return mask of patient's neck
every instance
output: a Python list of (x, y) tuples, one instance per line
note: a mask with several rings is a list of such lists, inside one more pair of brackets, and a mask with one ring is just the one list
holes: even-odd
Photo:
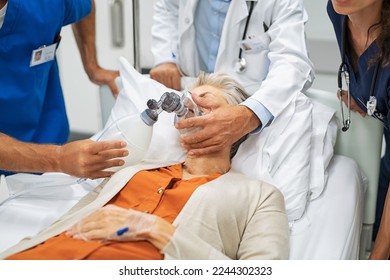
[(228, 172), (231, 166), (230, 155), (230, 151), (228, 152), (221, 152), (221, 153), (204, 156), (187, 156), (184, 164), (183, 177), (186, 178), (196, 177), (200, 176), (209, 175), (216, 173), (224, 174)]

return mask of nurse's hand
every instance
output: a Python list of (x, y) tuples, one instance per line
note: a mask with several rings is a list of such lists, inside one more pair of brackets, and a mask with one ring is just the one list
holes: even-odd
[(172, 63), (164, 63), (154, 67), (156, 68), (151, 69), (150, 73), (149, 73), (151, 78), (159, 82), (169, 88), (175, 89), (176, 90), (180, 90), (181, 88), (181, 75), (179, 70), (176, 64)]
[(87, 241), (93, 240), (98, 241), (114, 240), (115, 241), (125, 241), (123, 242), (146, 240), (150, 242), (159, 249), (162, 249), (169, 241), (175, 230), (175, 227), (158, 216), (130, 209), (123, 208), (113, 205), (108, 205), (94, 212), (77, 223), (68, 230), (66, 234), (76, 239), (81, 239)]
[(89, 139), (85, 140), (82, 140), (70, 142), (62, 146), (58, 146), (57, 150), (58, 170), (76, 177), (87, 178), (99, 178), (111, 176), (114, 172), (108, 171), (104, 171), (106, 168), (123, 165), (125, 161), (119, 158), (128, 155), (128, 151), (125, 148), (127, 143), (123, 141), (102, 141), (96, 142)]
[[(351, 110), (352, 112), (356, 112), (360, 114), (363, 118), (364, 117), (368, 114), (362, 109), (361, 109), (351, 95), (351, 102), (350, 100)], [(343, 93), (341, 96), (339, 90), (337, 93), (338, 98), (340, 99), (340, 97), (341, 97), (346, 107), (347, 105), (348, 107), (348, 98), (347, 91), (343, 90), (342, 93)]]
[(95, 84), (100, 86), (103, 85), (107, 85), (110, 89), (115, 99), (119, 95), (119, 90), (115, 82), (115, 80), (119, 75), (119, 71), (109, 70), (99, 67), (101, 66), (94, 65), (96, 66), (89, 68), (91, 69), (86, 69), (86, 71), (91, 82), (95, 83)]
[(176, 124), (176, 128), (180, 129), (189, 128), (200, 127), (201, 129), (195, 132), (184, 135), (181, 136), (181, 142), (183, 146), (188, 152), (189, 155), (204, 155), (215, 152), (220, 151), (225, 148), (230, 146), (244, 136), (259, 127), (261, 123), (257, 116), (248, 107), (238, 105), (234, 106), (227, 104), (213, 105), (212, 100), (200, 98), (194, 94), (193, 97), (194, 101), (201, 107), (206, 109), (204, 110), (209, 112), (202, 116), (185, 119)]

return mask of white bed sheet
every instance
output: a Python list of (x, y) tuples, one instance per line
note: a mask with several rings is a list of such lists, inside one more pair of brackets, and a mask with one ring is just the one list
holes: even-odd
[[(24, 238), (35, 235), (43, 229), (47, 227), (68, 211), (84, 196), (99, 184), (101, 180), (83, 180), (61, 173), (46, 173), (42, 175), (25, 174), (20, 173), (6, 177), (6, 182), (7, 186), (5, 191), (9, 194), (9, 198), (0, 203), (0, 252), (1, 252), (14, 245)], [(3, 183), (2, 188), (6, 187)]]
[(366, 188), (367, 180), (354, 160), (344, 156), (335, 155), (330, 162), (328, 169), (328, 180), (324, 192), (316, 199), (310, 202), (303, 217), (291, 226), (290, 243), (290, 259), (301, 260), (320, 260), (359, 259), (359, 251), (361, 231), (363, 220), (364, 195)]

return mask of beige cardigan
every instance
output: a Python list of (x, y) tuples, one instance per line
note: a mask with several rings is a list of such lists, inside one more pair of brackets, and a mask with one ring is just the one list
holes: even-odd
[[(166, 259), (287, 259), (289, 250), (288, 244), (289, 238), (288, 225), (284, 205), (284, 200), (280, 192), (272, 186), (247, 177), (232, 170), (212, 181), (199, 187), (192, 195), (179, 215), (173, 223), (177, 228), (171, 241), (162, 251)], [(85, 197), (68, 212), (52, 225), (35, 236), (24, 240), (0, 254), (1, 259), (34, 246), (48, 239), (65, 231), (83, 217), (104, 205), (121, 190), (133, 175), (142, 169), (150, 169), (174, 164), (177, 162), (150, 162), (124, 168), (105, 181)]]

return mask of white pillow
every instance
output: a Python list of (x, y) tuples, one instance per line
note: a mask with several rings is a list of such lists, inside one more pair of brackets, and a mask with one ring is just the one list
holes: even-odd
[[(272, 124), (259, 134), (252, 134), (240, 147), (232, 162), (233, 168), (251, 177), (268, 182), (279, 188), (284, 195), (289, 222), (297, 220), (302, 216), (310, 199), (312, 182), (315, 178), (317, 189), (322, 191), (326, 181), (324, 171), (333, 152), (323, 148), (330, 146), (324, 142), (331, 140), (325, 135), (333, 113), (322, 108), (322, 113), (313, 120), (313, 114), (317, 112), (318, 106), (314, 106), (309, 99), (301, 93), (297, 93), (288, 108), (275, 118)], [(115, 104), (108, 120), (107, 125), (119, 118), (129, 114), (142, 112), (146, 107), (147, 100), (151, 98), (158, 100), (164, 92), (172, 90), (146, 76), (139, 73), (122, 57), (120, 70), (123, 88)], [(181, 147), (178, 140), (179, 133), (173, 126), (173, 115), (162, 111), (157, 122), (154, 126), (152, 140), (146, 158), (151, 159), (155, 158), (182, 161), (185, 157), (185, 152)], [(311, 161), (320, 163), (312, 166)], [(315, 124), (316, 130), (312, 129)]]

